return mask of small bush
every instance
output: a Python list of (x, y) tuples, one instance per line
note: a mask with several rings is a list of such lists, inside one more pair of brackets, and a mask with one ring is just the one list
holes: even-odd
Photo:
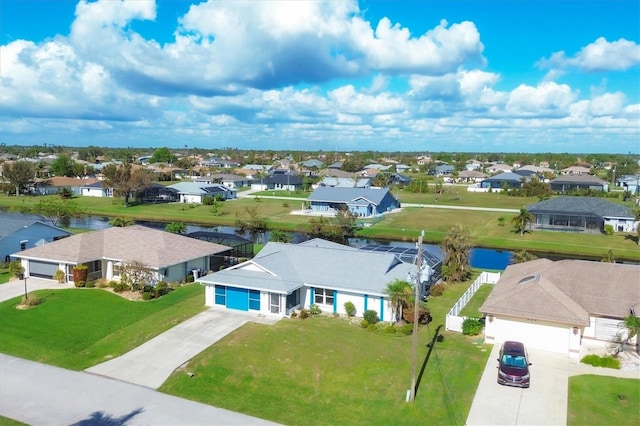
[(391, 325), (387, 325), (383, 330), (385, 334), (396, 334), (397, 329), (396, 328), (395, 326)]
[(190, 274), (186, 276), (186, 283), (193, 283), (194, 281), (194, 275), (192, 274)]
[(372, 310), (368, 310), (364, 312), (363, 316), (366, 321), (371, 325), (373, 325), (379, 322), (379, 318), (376, 311)]
[(299, 314), (295, 311), (293, 311), (290, 313), (290, 317), (292, 318), (296, 318), (298, 315)]
[(367, 330), (369, 331), (373, 331), (372, 332), (377, 330), (377, 325), (375, 324), (370, 324), (367, 326)]
[(66, 276), (64, 271), (60, 269), (57, 269), (52, 277), (59, 283), (63, 283), (65, 280)]
[(345, 301), (344, 307), (346, 312), (349, 317), (352, 317), (356, 315), (356, 310), (355, 306), (351, 301), (347, 301), (346, 303)]
[(430, 288), (430, 295), (436, 297), (437, 297), (441, 296), (444, 292), (445, 288), (444, 284), (440, 283), (438, 284), (432, 285)]
[(151, 292), (142, 292), (141, 294), (142, 300), (149, 300), (153, 298)]
[(22, 265), (21, 261), (13, 261), (9, 263), (9, 268), (8, 268), (11, 275), (15, 277), (20, 277), (23, 273), (24, 275), (24, 268)]
[(33, 294), (27, 296), (23, 296), (21, 301), (21, 305), (30, 307), (38, 305), (43, 302), (43, 300), (37, 296)]
[(366, 320), (364, 319), (362, 320), (361, 320), (360, 324), (361, 328), (366, 329), (368, 328), (369, 324), (370, 323)]
[(111, 286), (114, 292), (119, 293), (129, 290), (130, 290), (130, 288), (127, 284), (120, 282), (113, 282), (113, 286), (112, 284)]
[(466, 317), (462, 324), (462, 333), (465, 335), (470, 335), (474, 336), (481, 333), (484, 325), (482, 318), (478, 318)]
[(593, 354), (585, 356), (581, 360), (581, 362), (596, 367), (600, 367), (616, 369), (620, 369), (620, 360), (611, 356), (600, 356)]
[(87, 288), (95, 288), (96, 286), (96, 282), (94, 281), (96, 280), (86, 281), (85, 286)]
[(321, 310), (316, 304), (311, 304), (309, 308), (309, 314), (312, 316), (320, 315), (322, 311)]
[(77, 288), (82, 288), (86, 287), (86, 281), (79, 280), (74, 282), (74, 286)]
[(609, 224), (606, 224), (604, 227), (604, 231), (605, 235), (613, 235), (614, 231), (614, 229), (613, 225)]
[(413, 324), (406, 324), (402, 326), (401, 325), (400, 332), (404, 335), (411, 335), (413, 332)]
[(299, 315), (301, 320), (302, 318), (303, 320), (309, 317), (309, 311), (306, 309), (301, 309)]

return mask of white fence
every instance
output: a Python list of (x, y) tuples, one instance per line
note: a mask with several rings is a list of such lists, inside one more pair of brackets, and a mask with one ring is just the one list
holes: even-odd
[(478, 290), (482, 284), (488, 284), (495, 285), (498, 281), (501, 275), (500, 273), (492, 273), (483, 271), (480, 275), (455, 304), (446, 316), (446, 330), (451, 331), (462, 332), (462, 323), (466, 317), (458, 316), (460, 312)]

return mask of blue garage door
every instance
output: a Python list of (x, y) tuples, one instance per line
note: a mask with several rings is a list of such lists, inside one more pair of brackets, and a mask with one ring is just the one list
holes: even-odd
[(249, 310), (249, 293), (247, 289), (244, 289), (232, 287), (227, 287), (227, 308), (240, 310), (245, 311)]

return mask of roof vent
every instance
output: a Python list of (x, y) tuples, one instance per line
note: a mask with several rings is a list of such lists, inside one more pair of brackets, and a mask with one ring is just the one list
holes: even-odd
[(518, 281), (518, 284), (524, 284), (533, 281), (538, 282), (539, 280), (539, 274), (535, 274), (537, 275), (533, 275), (525, 277)]

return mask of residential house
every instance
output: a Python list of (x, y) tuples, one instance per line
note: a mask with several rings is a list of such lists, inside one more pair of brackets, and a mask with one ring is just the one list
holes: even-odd
[[(522, 341), (529, 348), (565, 354), (577, 360), (583, 345), (597, 345), (608, 346), (622, 342), (627, 336), (627, 331), (621, 322), (632, 313), (637, 316), (640, 311), (640, 286), (638, 282), (640, 267), (636, 265), (576, 260), (563, 260), (557, 261), (542, 258), (508, 266), (480, 309), (485, 316), (485, 343), (497, 344), (510, 340)], [(637, 337), (631, 343), (637, 346)]]
[(218, 174), (214, 174), (209, 177), (210, 181), (220, 183), (224, 186), (228, 188), (235, 189), (245, 187), (247, 187), (251, 185), (252, 180), (245, 176), (234, 174), (224, 174), (220, 173)]
[(301, 190), (303, 185), (303, 179), (299, 176), (293, 175), (286, 173), (288, 174), (276, 174), (268, 177), (257, 179), (251, 183), (251, 190), (265, 191), (270, 190), (279, 190), (292, 191)]
[(451, 165), (447, 164), (441, 164), (436, 166), (435, 171), (435, 175), (438, 176), (448, 176), (452, 175), (455, 171), (455, 167)]
[(12, 256), (21, 260), (26, 275), (52, 279), (57, 270), (63, 270), (68, 282), (73, 282), (73, 269), (78, 265), (88, 266), (89, 280), (105, 279), (119, 281), (123, 269), (126, 265), (139, 264), (148, 269), (153, 275), (152, 284), (162, 280), (169, 282), (180, 282), (195, 270), (200, 271), (217, 270), (223, 263), (225, 254), (231, 251), (230, 247), (198, 240), (181, 235), (136, 225), (125, 227), (112, 227), (101, 230), (77, 234), (63, 239), (12, 254)]
[(233, 169), (239, 167), (239, 163), (234, 161), (216, 158), (214, 157), (210, 157), (203, 160), (200, 164), (200, 166), (207, 167), (230, 169)]
[(482, 169), (483, 163), (477, 160), (473, 159), (467, 161), (465, 165), (465, 169), (468, 171), (479, 171)]
[(562, 196), (549, 199), (526, 206), (527, 210), (535, 216), (535, 229), (546, 230), (598, 233), (603, 232), (606, 225), (611, 225), (615, 232), (634, 232), (638, 225), (633, 212), (625, 206), (597, 197), (584, 197)]
[[(212, 273), (198, 279), (205, 287), (205, 304), (209, 306), (283, 316), (289, 315), (294, 311), (316, 304), (323, 312), (345, 314), (344, 305), (347, 301), (353, 303), (359, 316), (368, 310), (375, 310), (381, 321), (392, 321), (392, 308), (385, 290), (390, 282), (397, 280), (411, 281), (417, 267), (412, 263), (403, 261), (394, 253), (361, 250), (320, 239), (315, 239), (298, 244), (291, 244), (270, 242), (252, 259), (220, 271)], [(421, 287), (428, 282), (427, 263), (425, 265)]]
[(508, 172), (512, 172), (513, 168), (511, 165), (509, 165), (502, 163), (489, 163), (485, 165), (485, 172), (491, 174), (495, 174)]
[(320, 169), (324, 166), (323, 162), (317, 159), (310, 159), (300, 163), (300, 165), (306, 168), (311, 169), (313, 168)]
[(107, 187), (105, 186), (104, 181), (97, 181), (92, 183), (84, 185), (80, 187), (80, 196), (97, 197), (113, 197), (113, 188)]
[(412, 178), (408, 176), (398, 173), (393, 173), (390, 177), (389, 182), (390, 184), (402, 186), (404, 185), (408, 185), (412, 180)]
[(354, 177), (354, 173), (345, 171), (338, 169), (332, 169), (328, 168), (320, 171), (319, 175), (322, 176), (330, 177), (343, 178), (350, 178), (350, 179)]
[(179, 201), (185, 203), (195, 203), (202, 204), (205, 197), (217, 197), (223, 200), (233, 199), (236, 198), (237, 192), (236, 190), (220, 184), (211, 184), (203, 182), (181, 182), (167, 186), (177, 191), (179, 195)]
[(586, 175), (590, 174), (591, 170), (592, 169), (582, 166), (571, 166), (561, 170), (561, 174), (566, 175)]
[(402, 164), (397, 164), (395, 167), (396, 172), (399, 173), (405, 173), (410, 172), (412, 171), (412, 167), (408, 165)]
[(555, 192), (570, 192), (576, 190), (588, 190), (606, 192), (609, 190), (609, 183), (597, 177), (586, 174), (574, 174), (572, 175), (563, 175), (554, 179), (549, 182), (551, 190)]
[(338, 210), (346, 209), (352, 213), (359, 217), (371, 217), (380, 215), (400, 207), (400, 203), (388, 188), (352, 188), (330, 187), (317, 187), (307, 199), (310, 206), (311, 211), (318, 213), (326, 213), (330, 215), (336, 214)]
[(65, 188), (70, 190), (73, 195), (81, 195), (82, 187), (83, 187), (100, 181), (94, 178), (88, 179), (83, 179), (67, 177), (53, 177), (47, 179), (37, 180), (34, 185), (34, 192), (38, 195), (47, 195), (58, 194), (64, 190)]
[(640, 175), (636, 174), (637, 175), (627, 175), (619, 177), (616, 181), (616, 186), (621, 188), (633, 194), (640, 194)]
[(487, 176), (483, 173), (479, 171), (475, 170), (464, 170), (459, 172), (458, 176), (458, 180), (461, 182), (474, 183), (478, 183), (485, 179)]
[(357, 179), (351, 178), (329, 177), (324, 177), (319, 183), (312, 186), (314, 189), (321, 186), (328, 187), (334, 187), (357, 188), (367, 188), (371, 187), (371, 180), (367, 178), (361, 178)]
[(483, 188), (490, 189), (494, 191), (499, 191), (506, 187), (509, 189), (518, 189), (522, 187), (522, 182), (527, 178), (520, 175), (516, 174), (512, 172), (505, 172), (485, 179), (480, 182), (480, 187)]
[(40, 246), (70, 236), (70, 232), (45, 222), (43, 219), (38, 217), (14, 213), (2, 213), (0, 216), (0, 258), (4, 262), (9, 262), (13, 253)]
[(431, 157), (429, 156), (418, 156), (416, 159), (417, 164), (420, 166), (426, 165), (431, 163), (433, 161)]

